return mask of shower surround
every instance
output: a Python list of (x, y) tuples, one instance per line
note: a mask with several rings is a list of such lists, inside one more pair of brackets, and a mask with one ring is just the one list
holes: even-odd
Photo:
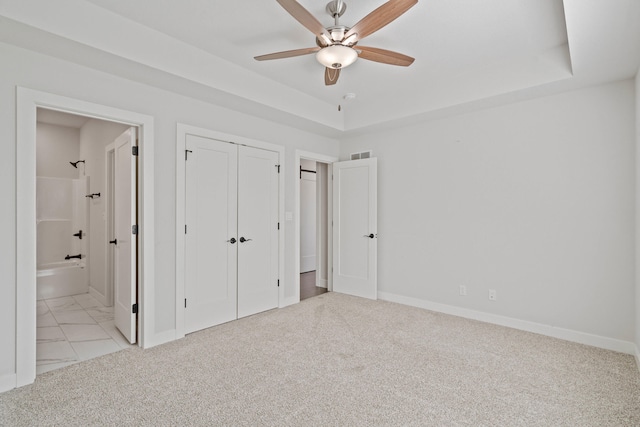
[[(37, 204), (37, 299), (56, 298), (89, 292), (88, 225), (88, 210), (89, 176), (77, 179), (36, 177)], [(81, 254), (80, 258), (74, 257)]]

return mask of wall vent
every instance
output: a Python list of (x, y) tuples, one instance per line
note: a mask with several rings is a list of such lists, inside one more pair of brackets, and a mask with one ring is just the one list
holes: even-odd
[(372, 151), (370, 150), (368, 151), (366, 151), (358, 153), (352, 153), (350, 156), (351, 160), (365, 159), (373, 157), (372, 156)]

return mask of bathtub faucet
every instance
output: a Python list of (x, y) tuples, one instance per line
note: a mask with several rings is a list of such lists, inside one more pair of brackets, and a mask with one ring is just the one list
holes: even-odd
[(76, 259), (81, 259), (82, 257), (82, 255), (80, 254), (76, 255), (72, 255), (74, 256), (68, 255), (65, 256), (65, 260)]

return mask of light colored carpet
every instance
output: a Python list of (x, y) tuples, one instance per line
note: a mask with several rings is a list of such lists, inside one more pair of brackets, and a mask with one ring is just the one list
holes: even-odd
[(130, 349), (40, 375), (34, 384), (0, 395), (0, 424), (5, 426), (136, 425), (168, 426), (215, 425), (341, 426), (345, 425), (526, 426), (640, 426), (640, 376), (633, 357), (520, 331), (390, 303), (329, 293), (286, 308), (257, 315), (189, 335), (184, 339), (147, 350)]

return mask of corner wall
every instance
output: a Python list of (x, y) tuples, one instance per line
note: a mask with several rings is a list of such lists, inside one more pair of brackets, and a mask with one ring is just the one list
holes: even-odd
[[(154, 120), (154, 143), (155, 231), (154, 335), (166, 337), (174, 333), (176, 322), (175, 280), (176, 180), (176, 127), (178, 122), (216, 131), (280, 145), (285, 149), (284, 169), (285, 177), (285, 211), (293, 212), (295, 181), (300, 174), (292, 169), (296, 149), (338, 156), (338, 141), (230, 110), (218, 105), (201, 101), (166, 91), (6, 44), (0, 43), (0, 56), (3, 62), (0, 71), (0, 143), (4, 154), (0, 158), (0, 168), (3, 178), (0, 182), (0, 250), (0, 271), (4, 274), (0, 285), (0, 392), (16, 386), (16, 288), (22, 284), (16, 282), (16, 166), (16, 121), (16, 87), (23, 87), (152, 116)], [(295, 235), (292, 222), (285, 222), (285, 272), (283, 278), (285, 297), (295, 296), (294, 264), (294, 247)]]
[[(392, 131), (342, 140), (341, 159), (350, 153), (372, 149), (379, 162), (378, 249), (378, 289), (384, 298), (463, 313), (485, 313), (485, 319), (513, 319), (520, 323), (575, 332), (613, 348), (629, 351), (636, 337), (634, 264), (635, 228), (635, 149), (634, 82), (627, 80), (429, 122)], [(488, 300), (488, 289), (497, 290), (497, 301)], [(460, 285), (467, 286), (468, 296), (459, 296)]]

